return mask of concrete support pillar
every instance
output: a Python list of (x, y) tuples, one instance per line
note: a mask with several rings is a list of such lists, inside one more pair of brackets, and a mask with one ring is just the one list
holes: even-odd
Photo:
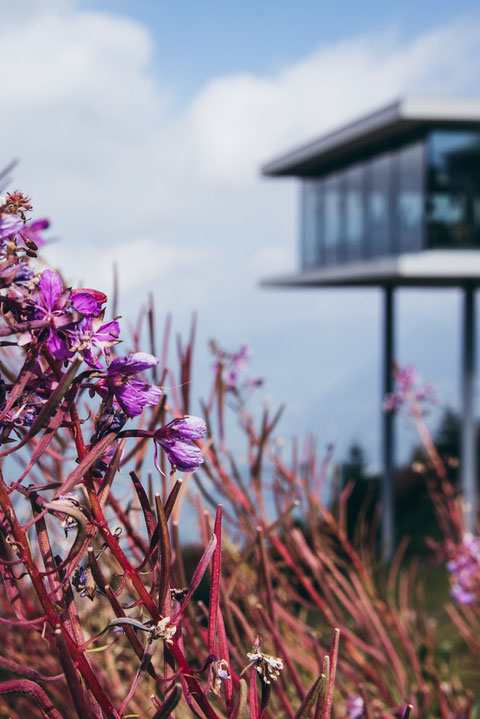
[[(394, 412), (386, 412), (382, 410), (382, 449), (383, 469), (381, 497), (382, 501), (382, 551), (384, 559), (388, 561), (392, 558), (395, 547), (394, 485)], [(383, 378), (383, 396), (394, 391), (394, 375), (393, 371), (394, 353), (394, 288), (386, 285), (383, 289), (383, 358), (382, 362)]]
[(475, 529), (477, 504), (477, 473), (476, 424), (474, 406), (475, 380), (475, 289), (472, 284), (464, 285), (463, 292), (462, 344), (462, 410), (460, 470), (461, 468), (461, 484), (463, 499), (464, 522), (465, 530), (473, 533)]

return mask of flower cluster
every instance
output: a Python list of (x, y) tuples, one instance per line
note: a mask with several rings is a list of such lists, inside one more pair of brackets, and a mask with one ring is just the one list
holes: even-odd
[(395, 391), (386, 395), (384, 399), (383, 407), (385, 412), (396, 412), (400, 409), (408, 405), (412, 400), (426, 408), (429, 405), (433, 405), (437, 404), (437, 400), (435, 396), (436, 389), (434, 383), (428, 383), (422, 386), (420, 378), (414, 366), (411, 364), (402, 369), (396, 367), (395, 374)]
[(242, 382), (242, 377), (248, 368), (248, 362), (252, 354), (251, 346), (245, 342), (241, 345), (238, 351), (231, 353), (227, 352), (219, 347), (213, 340), (210, 345), (216, 360), (213, 365), (213, 369), (217, 376), (220, 377), (226, 390), (237, 393), (242, 389), (259, 387), (263, 385), (263, 381), (261, 378), (245, 377)]
[(451, 577), (451, 595), (454, 600), (461, 604), (475, 604), (480, 603), (480, 538), (468, 533), (463, 538), (462, 544), (456, 546), (450, 550), (450, 558), (446, 565)]
[[(9, 393), (13, 388), (0, 378), (0, 443), (7, 442), (12, 431), (20, 437), (32, 424), (58, 384), (57, 378), (52, 369), (52, 361), (69, 364), (76, 358), (84, 361), (87, 366), (85, 381), (80, 387), (89, 389), (91, 397), (100, 396), (102, 403), (95, 419), (95, 430), (91, 440), (92, 447), (110, 432), (120, 432), (128, 419), (141, 415), (144, 409), (159, 404), (163, 391), (143, 378), (142, 374), (157, 365), (159, 360), (151, 354), (139, 352), (114, 357), (112, 348), (120, 342), (120, 326), (116, 318), (106, 322), (104, 318), (107, 295), (95, 289), (65, 287), (60, 275), (49, 268), (37, 274), (29, 267), (29, 260), (44, 241), (42, 233), (50, 226), (47, 219), (27, 221), (26, 215), (31, 209), (30, 200), (17, 191), (0, 197), (0, 298), (2, 313), (7, 325), (2, 335), (17, 335), (16, 341), (8, 340), (2, 344), (16, 344), (28, 351), (36, 347), (38, 359), (32, 362), (28, 380), (23, 389), (10, 400)], [(193, 472), (203, 461), (201, 450), (195, 443), (206, 433), (205, 423), (199, 418), (188, 416), (173, 421), (150, 434), (155, 443), (155, 462), (158, 468), (158, 447), (163, 448), (172, 466), (184, 471)], [(117, 444), (114, 440), (92, 468), (94, 475), (99, 476), (108, 468)], [(235, 360), (237, 364), (241, 362), (240, 354)]]

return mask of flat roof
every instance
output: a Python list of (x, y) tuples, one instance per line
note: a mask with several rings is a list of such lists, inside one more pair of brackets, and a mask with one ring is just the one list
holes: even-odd
[(459, 287), (469, 283), (480, 287), (480, 252), (473, 250), (430, 250), (421, 252), (365, 260), (339, 265), (319, 268), (261, 280), (261, 285), (265, 287), (334, 287), (403, 286)]
[(412, 134), (418, 133), (433, 125), (438, 126), (450, 127), (480, 124), (480, 98), (460, 98), (406, 97), (361, 118), (317, 139), (307, 143), (269, 162), (262, 167), (262, 174), (269, 176), (306, 176), (331, 169), (336, 163), (341, 164), (372, 153), (386, 145), (393, 145)]

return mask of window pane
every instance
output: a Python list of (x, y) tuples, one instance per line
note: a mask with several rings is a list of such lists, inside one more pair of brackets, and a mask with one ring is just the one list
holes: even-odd
[(339, 258), (339, 247), (341, 239), (340, 230), (341, 210), (340, 183), (338, 175), (331, 175), (325, 180), (323, 206), (323, 235), (324, 257), (325, 264), (334, 264)]
[(398, 251), (405, 252), (420, 251), (423, 247), (424, 199), (424, 145), (422, 141), (400, 149), (397, 154), (397, 169), (396, 212)]
[(381, 256), (389, 253), (391, 245), (390, 241), (391, 223), (390, 201), (392, 178), (392, 162), (390, 154), (384, 154), (372, 160), (368, 166), (369, 181), (367, 195), (368, 229), (369, 251), (370, 256)]
[(427, 148), (427, 203), (426, 214), (428, 245), (432, 247), (447, 248), (457, 248), (480, 247), (480, 132), (468, 130), (438, 130), (429, 134)]
[(322, 191), (323, 181), (319, 180), (309, 180), (303, 182), (302, 189), (302, 209), (301, 224), (302, 246), (302, 263), (303, 269), (309, 269), (319, 266), (321, 259), (321, 245), (320, 228)]
[(365, 232), (365, 217), (364, 184), (365, 170), (363, 166), (359, 165), (346, 170), (346, 177), (345, 202), (345, 226), (346, 254), (348, 260), (356, 260), (361, 258), (364, 254)]

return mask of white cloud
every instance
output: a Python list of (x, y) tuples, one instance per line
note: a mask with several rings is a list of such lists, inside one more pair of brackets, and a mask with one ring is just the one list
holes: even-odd
[(141, 233), (166, 235), (176, 244), (187, 240), (216, 245), (231, 242), (233, 254), (240, 238), (248, 245), (260, 238), (282, 244), (294, 237), (280, 237), (279, 228), (293, 230), (294, 200), (282, 202), (283, 190), (258, 178), (260, 161), (406, 91), (468, 92), (474, 89), (480, 54), (480, 30), (461, 24), (428, 32), (409, 43), (401, 43), (391, 31), (382, 36), (354, 38), (323, 48), (272, 76), (237, 75), (215, 78), (179, 113), (174, 113), (174, 92), (153, 66), (153, 39), (147, 28), (134, 21), (109, 14), (76, 10), (73, 1), (60, 10), (57, 3), (46, 2), (21, 23), (4, 23), (0, 29), (0, 65), (8, 70), (2, 79), (2, 135), (0, 151), (6, 162), (13, 154), (23, 160), (17, 174), (40, 208), (49, 209), (66, 241), (113, 242)]
[[(315, 324), (327, 344), (337, 340), (343, 327), (371, 318), (371, 299), (356, 300), (354, 319), (349, 293), (326, 296), (313, 302), (304, 295), (273, 295), (255, 288), (259, 273), (282, 272), (295, 253), (297, 197), (293, 182), (269, 182), (258, 177), (259, 167), (264, 160), (406, 92), (442, 94), (470, 94), (476, 90), (480, 63), (480, 30), (477, 25), (460, 22), (424, 33), (412, 41), (403, 41), (392, 32), (352, 38), (324, 47), (271, 75), (239, 74), (214, 78), (180, 111), (175, 110), (174, 79), (153, 64), (155, 39), (145, 25), (113, 14), (81, 10), (74, 1), (14, 2), (0, 28), (0, 64), (2, 68), (0, 156), (5, 164), (13, 157), (21, 158), (15, 183), (31, 194), (39, 212), (51, 215), (62, 243), (50, 251), (51, 258), (60, 258), (66, 275), (94, 283), (110, 283), (112, 261), (119, 262), (122, 288), (135, 301), (149, 288), (162, 295), (162, 307), (185, 313), (200, 306), (210, 332), (229, 337), (256, 336), (261, 343), (265, 327), (272, 327), (268, 347), (283, 343), (275, 355), (289, 377), (289, 355), (283, 340), (290, 328)], [(328, 370), (319, 354), (304, 361), (317, 363), (319, 372)], [(285, 393), (297, 390), (285, 380)]]

